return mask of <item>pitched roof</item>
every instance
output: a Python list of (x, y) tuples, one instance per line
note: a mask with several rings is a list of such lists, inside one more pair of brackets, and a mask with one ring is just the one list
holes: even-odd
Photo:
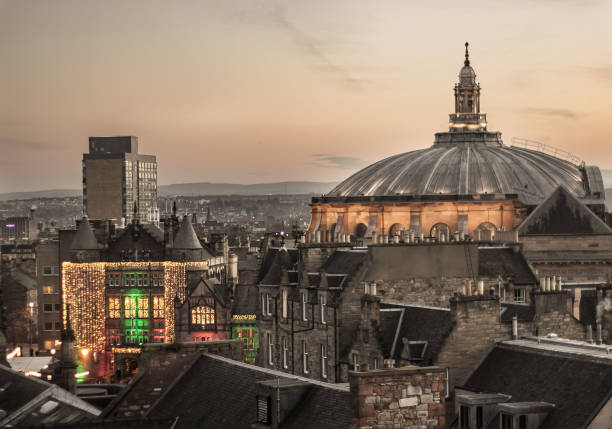
[(0, 365), (0, 409), (6, 411), (6, 416), (0, 418), (0, 426), (21, 427), (26, 427), (52, 424), (62, 422), (66, 423), (92, 421), (100, 412), (96, 408), (56, 385), (50, 384), (35, 378), (26, 376), (3, 365)]
[(296, 262), (297, 258), (297, 249), (288, 249), (283, 247), (281, 248), (273, 248), (269, 249), (264, 259), (260, 276), (260, 284), (267, 285), (279, 285), (281, 280), (282, 270), (283, 268), (287, 270), (292, 269)]
[(478, 247), (479, 262), (478, 273), (481, 276), (485, 276), (494, 278), (501, 275), (503, 279), (510, 277), (515, 284), (537, 284), (538, 281), (522, 253), (512, 248), (486, 247)]
[(512, 396), (510, 402), (544, 401), (555, 404), (554, 408), (539, 428), (544, 429), (569, 428), (586, 427), (593, 415), (597, 413), (602, 404), (612, 396), (612, 358), (607, 356), (604, 349), (597, 353), (596, 347), (581, 347), (568, 341), (548, 341), (538, 345), (535, 341), (523, 340), (514, 340), (497, 344), (466, 381), (464, 388), (472, 391), (507, 394)]
[[(179, 371), (171, 369), (172, 365), (165, 368), (154, 368), (153, 378), (163, 377), (171, 380), (167, 388), (148, 403), (146, 417), (151, 418), (178, 417), (175, 428), (249, 428), (256, 420), (256, 406), (257, 382), (277, 379), (306, 381), (309, 385), (307, 393), (282, 424), (282, 428), (292, 428), (315, 427), (325, 429), (349, 427), (352, 415), (351, 401), (349, 389), (326, 383), (316, 382), (209, 354), (191, 355), (192, 361), (187, 365), (180, 365)], [(138, 402), (137, 392), (151, 391), (152, 385), (145, 388), (134, 388), (123, 397), (121, 408), (128, 410), (130, 405)], [(172, 370), (173, 376), (163, 375), (168, 370)]]
[(256, 286), (252, 285), (237, 285), (234, 292), (234, 300), (232, 312), (233, 315), (251, 315), (256, 314), (258, 299), (258, 290)]
[(182, 221), (178, 231), (174, 240), (173, 247), (179, 249), (201, 249), (202, 246), (196, 234), (192, 224), (192, 219), (191, 215), (185, 215)]
[(323, 268), (328, 274), (352, 274), (361, 264), (365, 259), (367, 255), (367, 250), (336, 250), (326, 262), (324, 263)]
[(75, 236), (72, 242), (71, 248), (77, 250), (98, 250), (98, 243), (96, 238), (86, 216), (81, 220), (79, 227)]
[(612, 229), (608, 226), (584, 204), (561, 185), (554, 190), (550, 196), (539, 205), (521, 224), (518, 229), (520, 235), (543, 235), (566, 234), (612, 234)]
[(404, 345), (401, 339), (405, 338), (409, 341), (427, 341), (427, 345), (423, 359), (419, 364), (429, 365), (434, 361), (442, 346), (444, 340), (451, 331), (452, 327), (451, 315), (449, 309), (389, 303), (382, 302), (381, 306), (380, 319), (380, 341), (384, 357), (399, 360)]

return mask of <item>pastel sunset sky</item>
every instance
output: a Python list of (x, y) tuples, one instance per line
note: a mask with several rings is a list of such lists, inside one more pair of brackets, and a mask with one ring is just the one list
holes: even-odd
[(81, 187), (81, 158), (90, 135), (138, 135), (141, 153), (157, 155), (160, 184), (207, 181), (214, 182), (255, 183), (292, 180), (338, 181), (367, 165), (389, 155), (431, 146), (434, 132), (447, 130), (453, 103), (452, 89), (463, 61), (465, 40), (470, 42), (471, 61), (482, 87), (482, 110), (488, 114), (489, 130), (500, 130), (507, 145), (513, 137), (532, 139), (562, 148), (603, 169), (612, 167), (612, 2), (603, 0), (429, 1), (395, 0), (180, 0), (176, 1), (144, 0), (0, 0), (0, 192)]

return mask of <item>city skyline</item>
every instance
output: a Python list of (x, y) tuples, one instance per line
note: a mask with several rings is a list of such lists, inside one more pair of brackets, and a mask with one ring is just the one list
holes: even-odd
[(612, 8), (609, 3), (597, 1), (530, 2), (492, 7), (483, 1), (461, 9), (445, 1), (424, 4), (345, 2), (300, 4), (293, 2), (183, 2), (180, 8), (160, 2), (103, 3), (60, 1), (46, 3), (1, 1), (0, 52), (7, 62), (0, 68), (0, 141), (5, 155), (0, 162), (0, 192), (30, 191), (45, 188), (80, 188), (80, 158), (87, 150), (87, 137), (97, 135), (138, 135), (143, 152), (159, 156), (159, 183), (206, 182), (255, 183), (295, 180), (339, 181), (372, 162), (391, 155), (432, 146), (434, 132), (446, 131), (453, 106), (452, 89), (463, 61), (463, 42), (470, 41), (471, 61), (483, 90), (482, 110), (488, 114), (489, 130), (500, 131), (507, 146), (513, 137), (529, 138), (564, 149), (603, 169), (612, 167), (612, 157), (607, 150), (607, 108), (612, 95), (611, 31), (606, 24)]

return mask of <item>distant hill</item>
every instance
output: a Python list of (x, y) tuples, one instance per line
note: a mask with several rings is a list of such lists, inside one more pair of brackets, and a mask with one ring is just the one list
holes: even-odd
[[(284, 182), (253, 184), (248, 185), (224, 183), (212, 183), (208, 182), (162, 185), (158, 187), (158, 192), (160, 196), (164, 196), (181, 195), (185, 196), (210, 195), (257, 195), (280, 194), (321, 194), (329, 192), (336, 184), (335, 182)], [(51, 190), (46, 190), (26, 192), (16, 192), (0, 194), (0, 201), (26, 199), (70, 197), (81, 196), (81, 190), (67, 189), (53, 189)]]
[(54, 189), (50, 190), (46, 190), (25, 192), (16, 192), (6, 193), (0, 194), (0, 201), (13, 200), (25, 200), (29, 199), (50, 198), (75, 197), (79, 197), (83, 194), (81, 190), (69, 189)]
[(206, 182), (164, 185), (158, 186), (158, 193), (160, 196), (181, 195), (185, 196), (194, 195), (257, 195), (280, 194), (320, 194), (329, 192), (336, 184), (335, 182), (310, 182), (303, 181), (299, 182), (287, 182), (265, 183), (245, 185), (241, 184), (221, 183), (212, 183)]

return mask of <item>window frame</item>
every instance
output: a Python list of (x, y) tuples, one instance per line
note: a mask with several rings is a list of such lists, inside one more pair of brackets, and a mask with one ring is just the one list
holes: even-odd
[(307, 320), (308, 322), (307, 313), (307, 301), (306, 294), (305, 292), (301, 292), (301, 303), (302, 321), (306, 322)]
[(321, 362), (321, 377), (327, 379), (328, 374), (327, 373), (327, 365), (328, 357), (327, 344), (323, 343), (320, 344)]
[(266, 333), (268, 342), (267, 340), (268, 356), (268, 363), (270, 366), (274, 366), (273, 353), (273, 347), (272, 336), (270, 333)]
[(327, 304), (326, 295), (321, 294), (319, 299), (320, 303), (320, 314), (321, 324), (327, 324), (326, 317), (326, 310)]
[(301, 340), (302, 352), (302, 372), (305, 374), (309, 374), (309, 354), (308, 352), (306, 340)]
[(283, 367), (284, 369), (288, 369), (289, 368), (288, 361), (288, 351), (287, 340), (287, 336), (283, 336), (282, 338), (283, 358)]

